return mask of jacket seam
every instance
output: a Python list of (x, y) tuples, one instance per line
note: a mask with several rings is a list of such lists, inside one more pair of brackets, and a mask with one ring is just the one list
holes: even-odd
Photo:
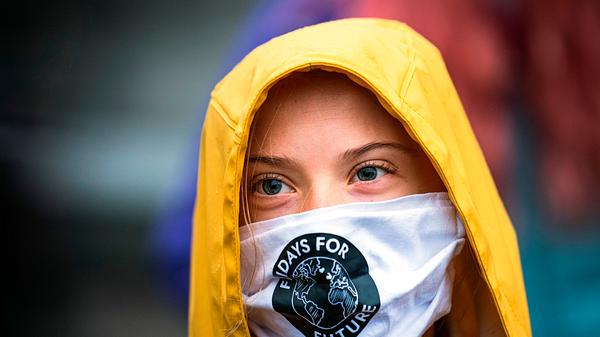
[(230, 129), (235, 131), (235, 124), (236, 124), (225, 111), (225, 110), (215, 97), (212, 97), (212, 98), (209, 104), (214, 108), (223, 121)]

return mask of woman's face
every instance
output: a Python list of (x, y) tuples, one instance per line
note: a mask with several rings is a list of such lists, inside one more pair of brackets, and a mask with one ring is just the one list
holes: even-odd
[(400, 123), (388, 114), (371, 93), (355, 84), (341, 74), (310, 73), (295, 74), (282, 81), (270, 92), (267, 100), (257, 113), (254, 124), (245, 176), (247, 199), (245, 206), (252, 222), (270, 219), (281, 216), (339, 204), (363, 201), (381, 201), (411, 194), (441, 191), (445, 188), (424, 152), (408, 135)]

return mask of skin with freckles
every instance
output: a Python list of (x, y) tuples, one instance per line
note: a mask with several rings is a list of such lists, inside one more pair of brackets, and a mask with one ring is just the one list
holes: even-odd
[(319, 71), (313, 71), (306, 73), (295, 73), (280, 82), (270, 90), (268, 98), (258, 111), (253, 124), (245, 171), (242, 207), (245, 217), (240, 224), (271, 219), (276, 217), (344, 203), (386, 200), (412, 194), (445, 191), (445, 187), (424, 152), (408, 135), (399, 121), (390, 116), (371, 92), (357, 85), (344, 75)]

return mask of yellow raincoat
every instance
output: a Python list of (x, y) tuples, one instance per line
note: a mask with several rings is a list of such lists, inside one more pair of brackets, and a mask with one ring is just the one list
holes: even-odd
[(346, 19), (303, 28), (274, 39), (255, 49), (214, 88), (206, 115), (201, 142), (197, 196), (194, 216), (189, 323), (189, 336), (249, 336), (241, 295), (240, 272), (240, 245), (238, 233), (239, 195), (246, 149), (253, 116), (267, 96), (269, 88), (292, 72), (309, 70), (316, 68), (344, 73), (357, 83), (371, 90), (390, 114), (400, 120), (412, 138), (420, 144), (434, 165), (465, 225), (469, 246), (462, 257), (471, 268), (457, 268), (457, 277), (465, 280), (462, 288), (454, 290), (453, 308), (466, 308), (459, 317), (451, 318), (450, 331), (452, 336), (497, 336), (522, 337), (531, 336), (528, 312), (516, 236), (464, 111), (439, 52), (431, 43), (403, 23), (378, 19)]

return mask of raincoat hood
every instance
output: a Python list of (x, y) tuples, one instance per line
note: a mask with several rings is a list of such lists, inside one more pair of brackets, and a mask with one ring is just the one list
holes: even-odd
[[(266, 98), (270, 87), (293, 72), (321, 69), (345, 74), (356, 83), (372, 91), (386, 110), (401, 122), (412, 138), (422, 147), (440, 176), (465, 226), (473, 268), (456, 271), (466, 278), (478, 278), (482, 285), (476, 296), (473, 289), (463, 289), (462, 293), (472, 297), (487, 297), (491, 314), (479, 316), (478, 300), (471, 300), (473, 320), (489, 320), (493, 323), (472, 322), (457, 330), (456, 336), (486, 336), (483, 326), (497, 326), (500, 335), (515, 337), (531, 336), (528, 311), (515, 232), (498, 193), (483, 156), (439, 52), (431, 43), (407, 26), (399, 22), (379, 19), (345, 19), (303, 28), (271, 40), (250, 53), (214, 88), (205, 118), (200, 151), (198, 183), (193, 227), (189, 328), (189, 336), (249, 336), (242, 298), (240, 279), (240, 243), (238, 231), (240, 189), (250, 129), (254, 115)], [(454, 302), (460, 302), (462, 297), (459, 290)]]

